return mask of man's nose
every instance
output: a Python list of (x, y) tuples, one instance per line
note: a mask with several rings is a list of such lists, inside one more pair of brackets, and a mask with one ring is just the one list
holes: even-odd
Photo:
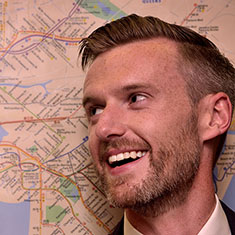
[(126, 131), (126, 126), (124, 122), (125, 115), (120, 108), (109, 106), (111, 107), (105, 107), (103, 111), (100, 115), (100, 116), (96, 125), (96, 134), (98, 138), (104, 141), (107, 141), (111, 139), (116, 137), (120, 137), (124, 135)]

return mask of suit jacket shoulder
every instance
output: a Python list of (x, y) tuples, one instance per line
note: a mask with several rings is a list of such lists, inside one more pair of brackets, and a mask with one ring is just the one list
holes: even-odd
[(235, 235), (235, 212), (233, 211), (221, 201), (221, 204), (226, 215), (230, 228), (232, 235)]
[(110, 234), (112, 235), (123, 235), (124, 233), (124, 217), (122, 217), (122, 220), (118, 223), (113, 232), (113, 233)]

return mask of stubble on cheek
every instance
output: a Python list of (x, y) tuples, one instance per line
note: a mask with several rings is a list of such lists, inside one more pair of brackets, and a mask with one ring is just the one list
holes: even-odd
[[(184, 201), (191, 186), (198, 169), (200, 158), (200, 145), (198, 137), (196, 117), (192, 116), (185, 128), (179, 129), (176, 135), (169, 141), (161, 142), (163, 141), (155, 140), (155, 141), (160, 148), (152, 154), (149, 150), (149, 166), (142, 180), (133, 184), (129, 185), (131, 175), (127, 175), (122, 177), (113, 178), (108, 175), (104, 168), (99, 174), (102, 183), (108, 199), (110, 203), (116, 207), (129, 208), (146, 215), (156, 216), (165, 212), (170, 209), (179, 205)], [(119, 145), (121, 143), (115, 143)]]
[[(98, 167), (95, 167), (98, 177), (101, 182), (101, 184), (103, 191), (104, 192), (109, 203), (115, 207), (120, 208), (124, 208), (129, 204), (133, 197), (135, 193), (135, 190), (133, 190), (133, 186), (129, 185), (128, 181), (131, 176), (127, 175), (124, 176), (112, 177), (107, 173), (105, 169), (101, 172), (99, 171), (98, 173), (97, 168)], [(128, 192), (133, 192), (131, 193)]]

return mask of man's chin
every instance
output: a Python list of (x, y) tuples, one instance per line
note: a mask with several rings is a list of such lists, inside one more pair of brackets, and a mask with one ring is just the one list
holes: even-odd
[(136, 198), (135, 193), (130, 191), (129, 189), (128, 192), (125, 188), (125, 187), (118, 186), (120, 187), (116, 187), (115, 190), (109, 190), (106, 194), (108, 202), (113, 206), (119, 208), (129, 208), (134, 206), (136, 202)]
[(135, 187), (131, 185), (125, 177), (120, 177), (113, 180), (108, 180), (108, 183), (106, 180), (102, 179), (101, 180), (102, 184), (104, 187), (104, 191), (106, 195), (108, 201), (112, 206), (120, 208), (125, 208), (131, 206), (136, 200)]

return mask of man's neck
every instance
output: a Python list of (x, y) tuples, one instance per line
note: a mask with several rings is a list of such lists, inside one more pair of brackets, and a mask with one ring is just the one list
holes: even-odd
[(204, 187), (197, 187), (193, 185), (191, 191), (186, 199), (183, 204), (164, 213), (155, 217), (144, 216), (139, 213), (129, 209), (126, 210), (127, 217), (129, 221), (137, 230), (146, 235), (159, 234), (163, 235), (166, 234), (178, 234), (183, 235), (194, 234), (198, 234), (201, 229), (207, 221), (212, 213), (215, 207), (216, 202), (214, 194), (214, 190), (210, 183)]

